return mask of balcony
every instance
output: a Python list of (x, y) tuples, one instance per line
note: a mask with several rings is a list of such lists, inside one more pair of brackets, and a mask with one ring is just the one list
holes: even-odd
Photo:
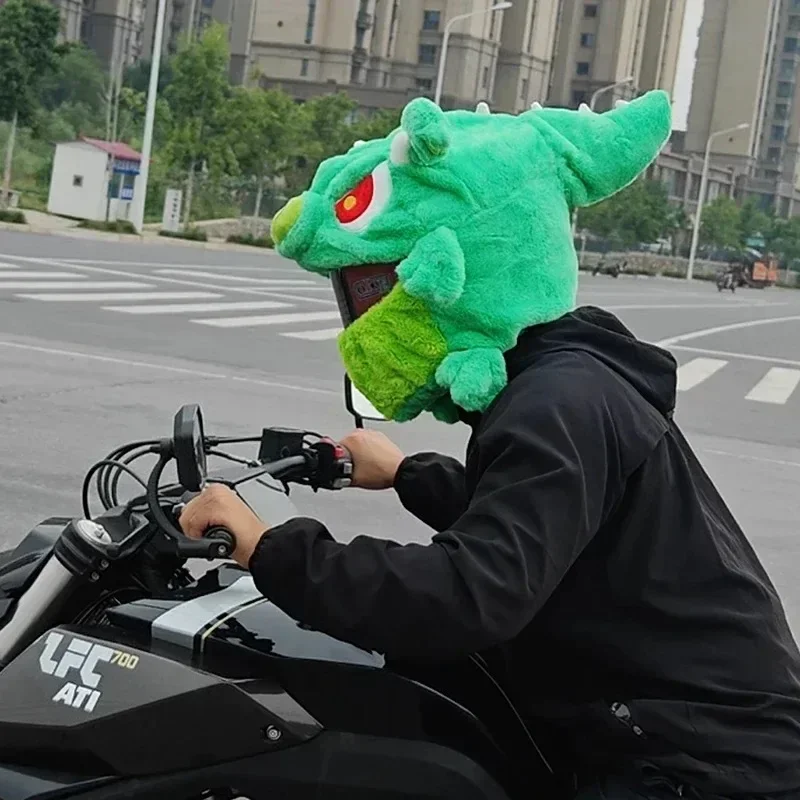
[(362, 30), (367, 30), (373, 26), (374, 18), (372, 14), (364, 11), (359, 11), (357, 15), (356, 24), (356, 28)]

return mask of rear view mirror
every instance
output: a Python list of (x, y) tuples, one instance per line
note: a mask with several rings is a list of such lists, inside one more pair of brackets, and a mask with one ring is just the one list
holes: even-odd
[(352, 414), (355, 419), (357, 427), (363, 427), (364, 420), (379, 422), (384, 422), (388, 421), (352, 383), (349, 378), (349, 376), (345, 376), (345, 404), (348, 411)]

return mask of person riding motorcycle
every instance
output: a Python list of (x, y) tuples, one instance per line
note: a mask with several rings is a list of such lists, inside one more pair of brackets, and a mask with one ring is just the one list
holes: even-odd
[(235, 561), (249, 570), (263, 596), (305, 625), (399, 661), (446, 662), (481, 652), (561, 769), (574, 777), (574, 796), (581, 800), (785, 798), (800, 796), (800, 656), (775, 589), (748, 540), (675, 423), (676, 362), (668, 352), (637, 339), (612, 314), (593, 307), (574, 308), (577, 265), (569, 234), (570, 208), (596, 202), (632, 181), (654, 158), (670, 131), (669, 100), (656, 91), (607, 114), (536, 107), (518, 117), (440, 110), (427, 100), (414, 100), (404, 111), (401, 130), (323, 163), (304, 198), (291, 201), (272, 221), (279, 252), (320, 273), (401, 258), (392, 292), (341, 333), (340, 348), (346, 369), (358, 388), (390, 419), (404, 422), (427, 410), (443, 421), (471, 427), (465, 462), (430, 452), (406, 456), (382, 433), (360, 430), (341, 440), (354, 457), (354, 487), (395, 491), (406, 509), (436, 531), (429, 544), (403, 544), (363, 534), (343, 545), (317, 520), (299, 517), (272, 528), (228, 489), (211, 485), (187, 505), (179, 521), (187, 536), (198, 538), (211, 526), (225, 525), (236, 537)]

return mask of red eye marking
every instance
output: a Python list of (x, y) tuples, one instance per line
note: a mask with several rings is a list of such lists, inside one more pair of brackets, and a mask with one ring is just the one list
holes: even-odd
[(374, 182), (372, 174), (369, 174), (335, 204), (335, 212), (337, 219), (344, 224), (357, 220), (369, 207), (372, 201), (374, 193)]

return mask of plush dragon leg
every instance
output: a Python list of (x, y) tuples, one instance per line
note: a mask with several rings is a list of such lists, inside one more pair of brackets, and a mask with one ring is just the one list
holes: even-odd
[(498, 348), (479, 348), (453, 352), (447, 355), (437, 370), (436, 377), (438, 385), (448, 389), (453, 402), (467, 411), (484, 411), (507, 384), (507, 373), (503, 353)]
[(447, 227), (440, 227), (418, 240), (409, 255), (397, 268), (398, 279), (410, 295), (425, 301), (432, 308), (445, 307), (457, 301), (462, 295), (465, 282), (465, 261), (463, 252), (455, 233)]

